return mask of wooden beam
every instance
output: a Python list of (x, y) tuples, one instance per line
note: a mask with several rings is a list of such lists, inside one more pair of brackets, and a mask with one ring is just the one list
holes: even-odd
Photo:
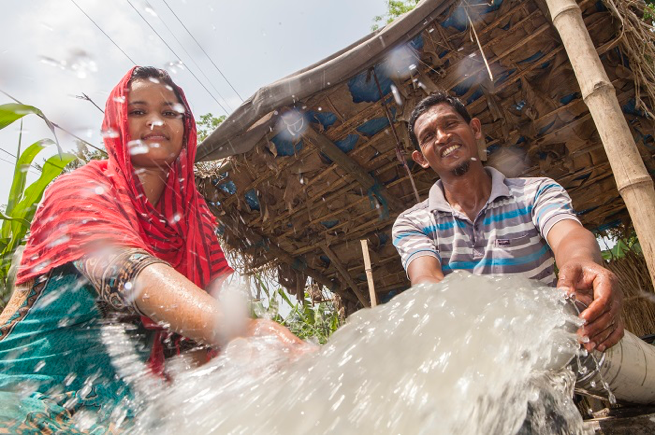
[(616, 181), (617, 188), (627, 207), (642, 248), (652, 282), (655, 283), (655, 196), (655, 191), (653, 181), (645, 166), (617, 98), (615, 89), (609, 79), (583, 20), (581, 10), (575, 0), (546, 0), (553, 22), (559, 33), (580, 87), (583, 99), (588, 107), (602, 141)]
[(329, 248), (328, 244), (324, 242), (319, 244), (319, 245), (323, 251), (334, 265), (344, 279), (353, 291), (357, 298), (362, 304), (365, 307), (370, 307), (369, 303), (353, 279), (345, 268), (340, 262), (339, 259), (333, 251)]
[(402, 203), (388, 193), (385, 187), (377, 182), (370, 174), (355, 161), (337, 147), (330, 139), (319, 133), (310, 125), (305, 132), (303, 137), (308, 140), (337, 165), (343, 169), (349, 174), (367, 191), (377, 185), (379, 194), (388, 205), (390, 209), (401, 211), (406, 208)]

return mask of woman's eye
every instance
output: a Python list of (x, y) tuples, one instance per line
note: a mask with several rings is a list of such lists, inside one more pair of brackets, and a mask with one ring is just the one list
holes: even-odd
[(139, 116), (144, 114), (145, 112), (143, 110), (139, 109), (134, 109), (128, 113), (128, 115), (135, 116)]
[(182, 116), (182, 114), (178, 112), (174, 111), (166, 111), (162, 114), (167, 117), (177, 118)]

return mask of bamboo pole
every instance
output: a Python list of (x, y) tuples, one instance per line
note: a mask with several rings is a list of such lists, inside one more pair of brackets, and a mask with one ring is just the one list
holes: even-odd
[(337, 270), (340, 272), (344, 279), (351, 288), (353, 292), (357, 298), (364, 307), (369, 307), (368, 301), (366, 301), (365, 296), (359, 289), (357, 285), (350, 275), (345, 267), (341, 263), (338, 257), (329, 247), (326, 243), (320, 243), (319, 245), (324, 252), (332, 262)]
[(366, 276), (367, 278), (371, 303), (371, 308), (377, 307), (377, 298), (375, 293), (375, 289), (372, 272), (372, 268), (371, 264), (370, 255), (368, 247), (368, 240), (364, 239), (365, 240), (360, 240), (362, 246), (362, 250), (364, 259)]
[(645, 167), (617, 99), (615, 90), (607, 75), (584, 23), (581, 11), (575, 0), (546, 0), (555, 27), (558, 31), (571, 63), (581, 90), (584, 101), (588, 107), (599, 133), (615, 178), (618, 190), (626, 205), (641, 245), (650, 275), (651, 281), (655, 284), (655, 191), (652, 180)]

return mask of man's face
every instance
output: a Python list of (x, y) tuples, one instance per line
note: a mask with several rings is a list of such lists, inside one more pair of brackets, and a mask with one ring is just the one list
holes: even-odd
[(452, 175), (463, 175), (467, 170), (471, 160), (479, 160), (477, 144), (477, 139), (481, 138), (481, 125), (479, 119), (473, 118), (469, 124), (448, 103), (440, 103), (430, 108), (416, 120), (414, 129), (421, 151), (413, 151), (412, 158), (424, 168), (430, 167), (441, 177)]

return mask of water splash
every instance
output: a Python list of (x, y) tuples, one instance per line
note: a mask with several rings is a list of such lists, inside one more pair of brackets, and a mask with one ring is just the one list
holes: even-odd
[(134, 433), (245, 433), (249, 434), (358, 433), (441, 433), (445, 434), (584, 433), (581, 417), (571, 399), (575, 376), (570, 369), (559, 369), (576, 356), (579, 348), (575, 332), (581, 322), (574, 314), (564, 311), (565, 299), (560, 292), (520, 278), (493, 278), (453, 273), (440, 284), (419, 286), (403, 293), (384, 305), (358, 312), (317, 352), (294, 361), (288, 351), (269, 338), (239, 339), (232, 342), (221, 355), (202, 367), (173, 373), (172, 385), (156, 384), (145, 375), (117, 333), (106, 334), (114, 353), (116, 365), (132, 371), (127, 377), (142, 397), (139, 415), (130, 431)]
[(149, 148), (147, 144), (144, 142), (140, 140), (133, 140), (128, 142), (128, 147), (130, 155), (135, 155), (146, 154), (149, 152)]

